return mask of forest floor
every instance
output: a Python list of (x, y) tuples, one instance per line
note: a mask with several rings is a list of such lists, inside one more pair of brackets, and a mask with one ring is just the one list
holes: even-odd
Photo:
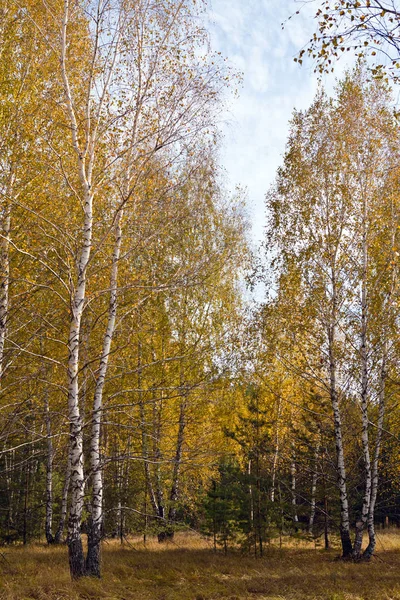
[(225, 556), (221, 553), (213, 553), (208, 542), (194, 536), (177, 535), (174, 542), (160, 545), (150, 540), (145, 546), (137, 541), (122, 546), (114, 541), (103, 544), (103, 576), (101, 580), (85, 578), (76, 582), (71, 582), (68, 569), (67, 551), (65, 547), (46, 547), (42, 544), (23, 547), (7, 547), (0, 549), (0, 600), (9, 600), (221, 600), (400, 600), (400, 532), (379, 532), (377, 554), (370, 563), (346, 563), (336, 560), (338, 548), (326, 551), (306, 542), (285, 540), (282, 550), (275, 544), (266, 547), (265, 556), (261, 559), (233, 552)]

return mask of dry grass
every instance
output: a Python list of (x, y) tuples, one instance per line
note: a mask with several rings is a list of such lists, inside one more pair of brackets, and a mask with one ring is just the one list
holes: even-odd
[(42, 546), (4, 548), (0, 560), (0, 600), (7, 600), (214, 600), (220, 599), (235, 600), (400, 600), (400, 534), (393, 531), (379, 535), (378, 554), (370, 564), (353, 564), (336, 561), (337, 550), (326, 552), (306, 542), (287, 543), (281, 551), (275, 544), (266, 548), (265, 558), (258, 559), (233, 553), (225, 557), (221, 554), (214, 554), (207, 543), (194, 536), (178, 535), (175, 543), (161, 546), (153, 542), (147, 544), (146, 548), (138, 541), (132, 540), (132, 544), (122, 546), (113, 542), (103, 544), (103, 580), (86, 579), (71, 583), (69, 576), (66, 548), (49, 548)]

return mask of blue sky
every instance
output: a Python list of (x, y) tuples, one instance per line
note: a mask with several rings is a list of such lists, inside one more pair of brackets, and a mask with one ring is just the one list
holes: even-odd
[[(253, 239), (255, 243), (262, 239), (264, 222), (264, 196), (274, 178), (276, 170), (281, 162), (288, 133), (288, 123), (294, 108), (304, 109), (312, 102), (318, 83), (311, 62), (307, 61), (301, 67), (292, 60), (311, 36), (315, 23), (313, 17), (315, 6), (306, 5), (300, 14), (289, 20), (283, 31), (281, 24), (301, 6), (293, 0), (210, 0), (209, 25), (213, 49), (221, 52), (229, 58), (231, 64), (244, 73), (244, 80), (239, 97), (232, 101), (223, 124), (224, 141), (221, 156), (222, 164), (226, 170), (229, 188), (239, 185), (247, 189), (249, 212), (253, 227)], [(334, 75), (326, 77), (324, 82), (328, 91), (332, 90), (335, 79), (343, 70), (344, 64), (339, 64)]]

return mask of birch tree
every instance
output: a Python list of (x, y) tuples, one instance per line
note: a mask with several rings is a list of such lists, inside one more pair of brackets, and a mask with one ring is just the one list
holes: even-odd
[[(360, 82), (360, 73), (353, 80), (347, 79), (338, 90), (338, 101), (336, 105), (319, 96), (308, 113), (295, 115), (284, 168), (279, 172), (277, 189), (271, 193), (269, 203), (272, 216), (270, 235), (282, 249), (283, 265), (298, 272), (303, 280), (303, 301), (313, 315), (315, 330), (309, 321), (305, 330), (311, 343), (322, 348), (321, 364), (326, 365), (326, 379), (308, 362), (304, 376), (313, 379), (324, 393), (328, 391), (331, 401), (337, 452), (337, 469), (341, 508), (341, 532), (343, 556), (360, 557), (362, 536), (368, 517), (371, 493), (371, 467), (369, 433), (369, 413), (371, 386), (370, 347), (368, 349), (369, 303), (374, 291), (370, 288), (368, 249), (370, 234), (369, 207), (373, 197), (382, 199), (377, 164), (383, 169), (394, 146), (385, 90), (376, 86), (366, 90)], [(354, 385), (359, 389), (362, 429), (364, 499), (361, 514), (357, 522), (354, 550), (350, 537), (350, 521), (342, 405), (353, 393)], [(349, 360), (355, 361), (360, 378), (354, 381), (354, 375), (345, 364)], [(281, 201), (290, 199), (293, 210), (283, 212)], [(300, 346), (299, 351), (307, 356), (306, 346)], [(359, 284), (360, 296), (353, 291)], [(318, 309), (316, 303), (319, 296), (322, 300)], [(354, 354), (354, 339), (359, 350)], [(315, 340), (309, 337), (312, 330)]]
[[(79, 373), (82, 321), (87, 300), (88, 271), (94, 243), (93, 232), (97, 211), (95, 196), (101, 197), (107, 183), (126, 167), (126, 155), (136, 162), (133, 177), (137, 177), (151, 155), (167, 146), (171, 148), (184, 143), (209, 125), (208, 111), (223, 83), (217, 65), (213, 67), (209, 59), (196, 58), (195, 47), (204, 43), (202, 33), (195, 23), (193, 10), (184, 2), (167, 2), (157, 6), (145, 1), (134, 7), (120, 3), (112, 4), (95, 3), (86, 14), (80, 4), (73, 5), (66, 1), (59, 15), (60, 23), (59, 34), (50, 32), (47, 39), (60, 57), (60, 85), (62, 90), (65, 123), (71, 133), (69, 153), (76, 166), (66, 176), (66, 182), (72, 186), (82, 207), (81, 228), (77, 244), (74, 268), (69, 275), (71, 314), (68, 342), (68, 407), (70, 427), (71, 485), (71, 504), (68, 534), (71, 574), (76, 578), (86, 573), (80, 533), (85, 481), (83, 458), (82, 414), (79, 398)], [(115, 316), (116, 273), (112, 272), (110, 316), (100, 361), (93, 415), (91, 453), (94, 475), (93, 543), (89, 547), (97, 557), (101, 509), (101, 475), (98, 463), (102, 394)], [(133, 182), (129, 181), (114, 211), (116, 221), (120, 220), (123, 206), (134, 194)], [(82, 42), (76, 35), (77, 28), (86, 24), (88, 37), (84, 42), (86, 52), (76, 61)], [(115, 250), (111, 270), (116, 271), (119, 250)], [(186, 54), (179, 55), (185, 43)], [(98, 567), (89, 567), (97, 575)]]

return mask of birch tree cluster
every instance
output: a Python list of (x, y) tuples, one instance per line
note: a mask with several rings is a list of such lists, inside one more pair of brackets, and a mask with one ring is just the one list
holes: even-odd
[[(333, 510), (340, 535), (343, 557), (370, 559), (376, 547), (375, 518), (378, 510), (382, 521), (390, 510), (385, 492), (391, 487), (393, 511), (397, 515), (397, 477), (389, 476), (392, 450), (398, 439), (398, 353), (399, 285), (398, 281), (399, 213), (399, 149), (398, 126), (394, 116), (389, 88), (378, 80), (371, 80), (365, 67), (360, 66), (338, 83), (334, 97), (329, 99), (321, 89), (308, 111), (294, 113), (283, 164), (267, 197), (268, 222), (265, 245), (270, 267), (271, 288), (270, 299), (261, 313), (260, 320), (266, 346), (281, 366), (283, 380), (292, 381), (288, 400), (291, 404), (293, 510), (298, 501), (295, 477), (297, 461), (308, 470), (307, 491), (300, 492), (309, 505), (309, 531), (313, 529), (316, 513), (316, 489), (320, 487), (320, 510), (324, 515), (325, 537)], [(369, 543), (362, 548), (364, 530), (368, 532)], [(255, 376), (265, 377), (263, 369), (256, 367)], [(334, 483), (334, 499), (326, 490)], [(267, 377), (268, 384), (278, 395), (279, 391)], [(306, 449), (310, 459), (303, 464)]]
[(20, 3), (7, 0), (0, 5), (0, 129), (1, 252), (0, 277), (1, 538), (5, 542), (29, 542), (44, 533), (49, 544), (67, 541), (71, 576), (100, 575), (100, 540), (107, 535), (123, 536), (137, 529), (172, 537), (181, 499), (189, 507), (215, 459), (220, 433), (210, 425), (222, 409), (216, 400), (224, 388), (222, 378), (229, 368), (241, 305), (239, 283), (247, 258), (246, 225), (239, 196), (230, 198), (223, 190), (217, 161), (218, 118), (232, 74), (224, 58), (211, 52), (202, 22), (203, 3), (183, 0), (100, 0), (95, 2), (61, 1)]
[(245, 321), (240, 356), (241, 369), (235, 373), (234, 419), (223, 427), (231, 446), (205, 499), (206, 529), (213, 533), (215, 547), (228, 548), (235, 543), (261, 557), (272, 538), (283, 545), (287, 536), (305, 537), (326, 548), (339, 542), (343, 559), (369, 561), (377, 549), (377, 528), (398, 524), (399, 362), (399, 130), (390, 87), (361, 63), (338, 83), (332, 98), (321, 87), (308, 110), (294, 112), (282, 164), (266, 197), (267, 223), (263, 248), (265, 262), (257, 277), (265, 283), (266, 297)]

